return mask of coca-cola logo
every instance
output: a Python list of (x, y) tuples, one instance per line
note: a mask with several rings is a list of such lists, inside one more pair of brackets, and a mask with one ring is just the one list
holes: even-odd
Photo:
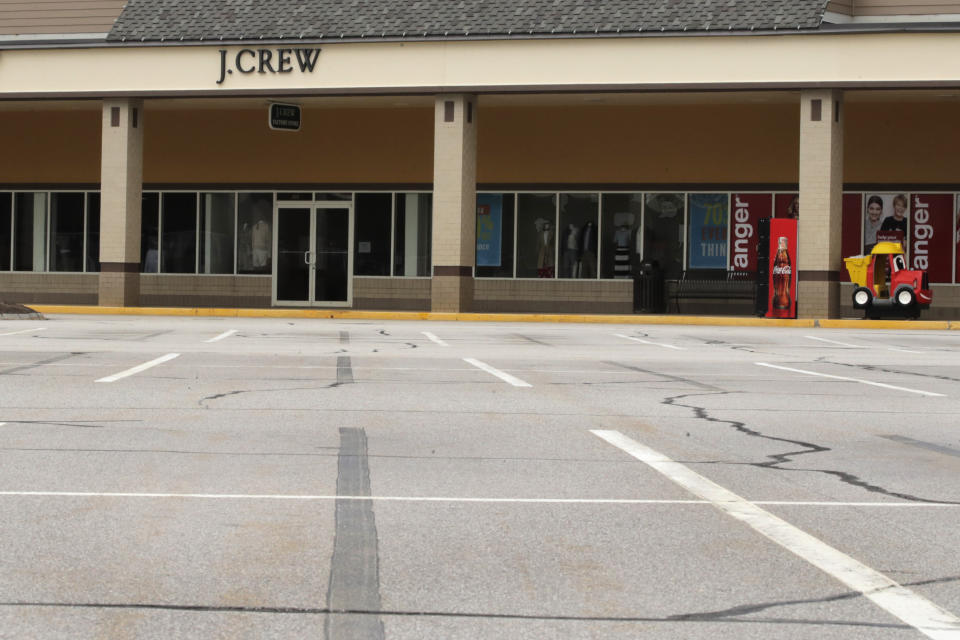
[(791, 275), (792, 271), (791, 266), (787, 265), (781, 266), (774, 266), (773, 271), (772, 270), (773, 275)]

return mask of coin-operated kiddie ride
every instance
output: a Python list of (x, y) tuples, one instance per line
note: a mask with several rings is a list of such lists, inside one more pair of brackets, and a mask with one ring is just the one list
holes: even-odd
[(864, 309), (866, 318), (876, 319), (885, 315), (916, 318), (922, 309), (928, 308), (932, 300), (928, 274), (921, 270), (908, 270), (904, 250), (900, 242), (877, 242), (870, 254), (844, 258), (845, 266), (855, 287), (852, 297), (854, 309)]

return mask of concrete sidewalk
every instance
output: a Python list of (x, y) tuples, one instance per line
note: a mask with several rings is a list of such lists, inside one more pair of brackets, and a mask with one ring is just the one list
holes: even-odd
[(236, 309), (230, 308), (128, 307), (52, 305), (31, 305), (32, 309), (44, 314), (142, 315), (151, 316), (244, 317), (327, 319), (404, 320), (474, 322), (532, 322), (665, 325), (765, 326), (812, 328), (947, 330), (960, 330), (960, 320), (919, 321), (915, 320), (815, 319), (769, 319), (756, 317), (734, 316), (649, 315), (556, 314), (508, 313), (453, 313), (277, 308)]

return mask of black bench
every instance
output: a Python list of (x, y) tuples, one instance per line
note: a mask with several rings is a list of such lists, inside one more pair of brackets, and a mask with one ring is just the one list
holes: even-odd
[(755, 303), (757, 285), (756, 274), (751, 272), (716, 269), (696, 269), (683, 271), (679, 280), (674, 281), (670, 297), (674, 303), (677, 313), (681, 313), (680, 300), (707, 299), (738, 300), (748, 300)]

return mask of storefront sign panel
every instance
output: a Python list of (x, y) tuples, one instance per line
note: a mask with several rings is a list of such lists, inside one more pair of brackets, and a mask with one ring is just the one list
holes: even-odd
[(911, 269), (927, 270), (931, 282), (946, 283), (951, 282), (952, 258), (952, 239), (946, 231), (952, 227), (953, 194), (911, 194), (911, 218), (909, 247), (908, 252)]
[(727, 269), (727, 236), (729, 196), (725, 194), (690, 194), (689, 199), (689, 237), (688, 269)]
[(732, 215), (729, 247), (730, 259), (730, 268), (734, 270), (754, 272), (757, 270), (757, 239), (758, 225), (760, 218), (770, 218), (773, 196), (769, 193), (749, 193), (747, 194), (731, 194)]
[(477, 266), (497, 267), (501, 266), (502, 256), (501, 252), (503, 227), (502, 222), (502, 196), (494, 194), (478, 194), (477, 199), (476, 262)]
[(274, 74), (313, 73), (316, 67), (321, 49), (317, 48), (285, 48), (269, 49), (265, 48), (251, 49), (244, 48), (238, 51), (235, 55), (226, 49), (219, 49), (219, 78), (215, 83), (219, 85), (236, 72), (240, 74)]

